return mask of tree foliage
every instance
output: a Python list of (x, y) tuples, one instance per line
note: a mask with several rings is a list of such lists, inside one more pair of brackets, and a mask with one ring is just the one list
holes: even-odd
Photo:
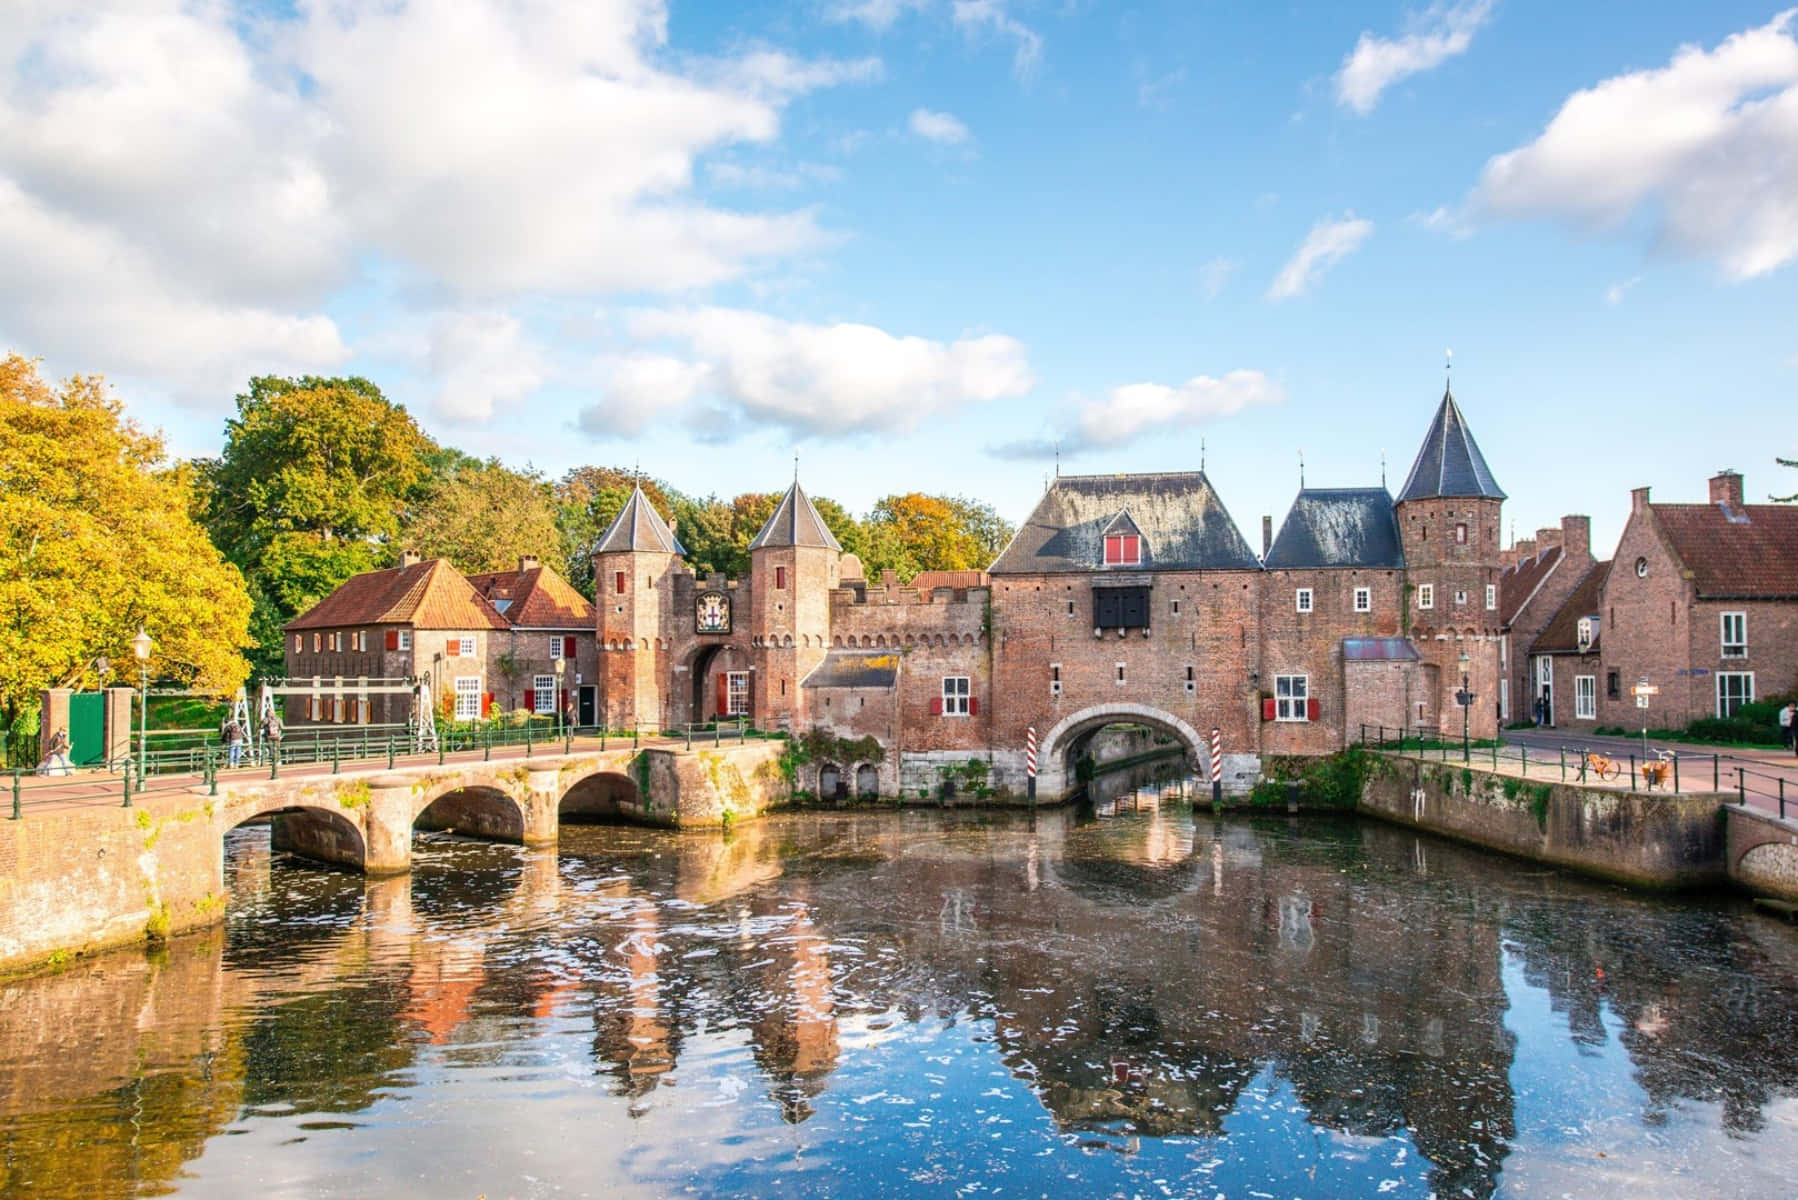
[[(1778, 503), (1787, 503), (1798, 500), (1798, 493), (1784, 496), (1769, 496), (1772, 501)], [(1775, 461), (1780, 466), (1791, 468), (1798, 468), (1798, 460), (1775, 457)]]
[(156, 679), (222, 692), (235, 690), (249, 669), (243, 657), (251, 604), (240, 572), (227, 564), (192, 515), (199, 483), (192, 469), (165, 467), (162, 442), (124, 418), (120, 405), (97, 378), (74, 377), (55, 388), (43, 381), (32, 361), (11, 355), (0, 362), (0, 705), (10, 726), (36, 708), (38, 692), (52, 686), (93, 685), (90, 663), (99, 655), (110, 659), (121, 678), (133, 662), (129, 643), (141, 625), (155, 642), (149, 668)]
[(892, 565), (904, 578), (923, 570), (959, 570), (984, 568), (991, 561), (980, 535), (970, 528), (965, 515), (948, 499), (915, 493), (888, 496), (877, 502), (868, 523), (877, 535), (873, 549), (879, 557), (897, 559)]
[(405, 545), (425, 557), (443, 557), (464, 574), (513, 569), (521, 555), (531, 555), (552, 566), (559, 566), (563, 557), (563, 544), (554, 492), (536, 472), (516, 472), (492, 460), (459, 462), (437, 474), (414, 506), (404, 531)]

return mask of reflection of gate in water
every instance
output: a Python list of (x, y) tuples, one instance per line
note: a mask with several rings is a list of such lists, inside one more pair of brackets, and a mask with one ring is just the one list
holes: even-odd
[(99, 764), (104, 756), (105, 749), (104, 730), (104, 692), (82, 692), (69, 696), (69, 716), (70, 762), (76, 766), (89, 766)]

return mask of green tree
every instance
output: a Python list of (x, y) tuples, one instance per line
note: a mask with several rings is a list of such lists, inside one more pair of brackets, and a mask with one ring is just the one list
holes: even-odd
[[(891, 566), (907, 578), (906, 566), (915, 574), (917, 570), (958, 570), (984, 568), (990, 560), (980, 537), (970, 529), (964, 517), (949, 500), (917, 493), (885, 496), (876, 505), (869, 519), (870, 532), (876, 534), (871, 546), (882, 559), (881, 566)], [(884, 560), (891, 558), (903, 566)]]
[(552, 566), (561, 566), (563, 543), (553, 491), (537, 472), (515, 472), (492, 458), (485, 463), (469, 459), (440, 472), (411, 510), (404, 537), (407, 547), (426, 557), (444, 557), (465, 574), (512, 569), (521, 555), (531, 555)]
[(565, 577), (591, 599), (593, 595), (592, 549), (626, 503), (634, 486), (641, 486), (647, 498), (666, 519), (676, 514), (679, 494), (661, 482), (620, 468), (584, 466), (569, 470), (554, 486), (555, 518), (560, 534), (560, 554)]
[(54, 389), (41, 379), (33, 362), (14, 355), (0, 361), (0, 712), (11, 731), (35, 727), (39, 691), (49, 687), (91, 684), (90, 662), (105, 655), (124, 673), (133, 661), (129, 642), (141, 626), (154, 640), (150, 671), (156, 679), (218, 692), (233, 691), (249, 669), (243, 657), (251, 606), (241, 574), (224, 560), (190, 513), (196, 502), (194, 471), (165, 467), (162, 441), (123, 418), (121, 406), (97, 378), (74, 377)]
[[(1774, 503), (1787, 503), (1798, 500), (1798, 493), (1784, 496), (1769, 496)], [(1778, 465), (1789, 468), (1798, 468), (1798, 460), (1780, 458), (1776, 456), (1775, 460)]]
[(437, 449), (403, 407), (390, 403), (375, 385), (362, 378), (256, 377), (237, 399), (237, 415), (227, 422), (222, 456), (201, 465), (207, 530), (225, 557), (243, 571), (255, 602), (253, 663), (259, 672), (280, 673), (284, 659), (280, 627), (352, 575), (387, 564), (410, 507), (424, 496), (432, 479), (431, 456)]

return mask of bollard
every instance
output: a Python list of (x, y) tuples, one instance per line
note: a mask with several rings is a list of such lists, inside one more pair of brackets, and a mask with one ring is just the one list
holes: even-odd
[[(217, 796), (217, 766), (215, 756), (208, 750), (206, 760), (206, 774), (210, 796)], [(273, 752), (271, 747), (269, 753)]]
[(1738, 804), (1745, 806), (1745, 775), (1743, 769), (1738, 767)]
[(690, 751), (692, 747), (692, 729), (690, 723), (684, 727), (685, 747), (686, 750)]
[(16, 769), (13, 773), (12, 802), (12, 820), (22, 820), (21, 772)]
[(441, 732), (437, 737), (439, 761), (440, 766), (444, 764), (445, 758), (445, 750), (447, 739), (447, 734)]
[(633, 722), (632, 729), (632, 744), (633, 750), (639, 746), (640, 723)]
[(1778, 790), (1779, 814), (1782, 821), (1786, 816), (1785, 779), (1782, 775), (1778, 781)]
[(128, 808), (132, 807), (132, 785), (131, 776), (133, 765), (133, 760), (127, 759), (123, 773), (124, 785), (124, 791), (122, 807)]
[(387, 765), (389, 770), (393, 769), (395, 762), (395, 753), (393, 737), (391, 733), (387, 737)]
[(270, 764), (270, 780), (278, 779), (278, 769), (280, 758), (279, 748), (278, 747), (273, 750), (269, 756)]
[(572, 754), (572, 748), (573, 730), (570, 728), (565, 731), (564, 738), (564, 755)]
[(1713, 791), (1720, 791), (1720, 768), (1719, 755), (1713, 752)]
[(1495, 738), (1493, 742), (1493, 771), (1497, 772), (1499, 765), (1499, 746), (1498, 739)]
[(483, 762), (491, 761), (492, 730), (490, 726), (483, 734)]
[(1630, 786), (1632, 791), (1636, 790), (1637, 785), (1636, 774), (1636, 760), (1633, 752), (1629, 755), (1630, 771)]
[(601, 737), (601, 747), (603, 753), (607, 750), (608, 731), (602, 722), (600, 731)]
[(332, 774), (338, 774), (340, 770), (341, 739), (334, 737), (332, 745)]
[(526, 757), (531, 757), (533, 746), (533, 729), (531, 720), (528, 717), (525, 724), (526, 742)]
[(1566, 781), (1566, 768), (1565, 749), (1564, 746), (1560, 748), (1560, 776), (1563, 783)]
[(1674, 784), (1674, 790), (1676, 794), (1680, 791), (1679, 757), (1677, 753), (1672, 754), (1672, 772)]
[(1521, 744), (1519, 748), (1520, 757), (1521, 776), (1527, 780), (1528, 760), (1528, 747)]

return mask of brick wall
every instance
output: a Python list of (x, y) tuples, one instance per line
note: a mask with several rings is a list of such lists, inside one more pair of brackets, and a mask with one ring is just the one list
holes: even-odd
[[(1343, 748), (1364, 718), (1350, 712), (1385, 712), (1388, 707), (1372, 699), (1360, 700), (1352, 695), (1340, 645), (1345, 637), (1398, 636), (1404, 599), (1402, 572), (1395, 570), (1269, 570), (1262, 575), (1260, 690), (1274, 697), (1277, 676), (1305, 675), (1308, 695), (1317, 700), (1318, 720), (1262, 722), (1259, 745), (1263, 754), (1294, 755), (1326, 754)], [(1354, 611), (1355, 591), (1364, 588), (1369, 591), (1370, 611)], [(1311, 611), (1300, 612), (1296, 597), (1300, 589), (1310, 590)], [(1376, 677), (1375, 673), (1361, 672), (1353, 676), (1357, 682)], [(1402, 703), (1392, 711), (1395, 718), (1403, 713)]]

